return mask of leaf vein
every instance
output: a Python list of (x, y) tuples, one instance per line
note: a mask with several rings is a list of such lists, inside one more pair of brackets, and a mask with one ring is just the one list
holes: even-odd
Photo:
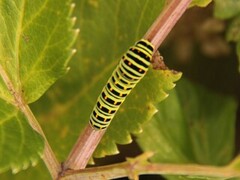
[(38, 7), (38, 12), (37, 10), (35, 14), (30, 17), (32, 18), (28, 20), (26, 24), (24, 24), (23, 29), (23, 31), (37, 18), (40, 13), (41, 15), (41, 13), (44, 9), (45, 6), (46, 8), (47, 0), (45, 0), (41, 7), (39, 9)]
[(23, 1), (20, 8), (19, 7), (20, 15), (16, 31), (16, 43), (15, 45), (16, 59), (17, 57), (16, 62), (16, 76), (17, 86), (15, 91), (18, 92), (22, 91), (21, 90), (20, 73), (20, 56), (19, 58), (20, 54), (20, 41), (22, 28), (23, 24), (23, 20), (25, 11), (25, 8), (26, 0), (23, 0)]
[[(27, 82), (25, 81), (28, 81), (36, 71), (36, 68), (40, 68), (38, 66), (41, 61), (42, 63), (42, 60), (44, 57), (46, 50), (47, 50), (52, 39), (52, 37), (55, 32), (58, 28), (60, 21), (60, 19), (59, 19), (49, 36), (49, 38), (48, 38), (46, 43), (43, 49), (36, 60), (29, 72), (26, 74), (28, 75), (22, 78), (22, 82), (23, 84)], [(50, 67), (53, 67), (57, 62), (56, 60), (55, 63)]]

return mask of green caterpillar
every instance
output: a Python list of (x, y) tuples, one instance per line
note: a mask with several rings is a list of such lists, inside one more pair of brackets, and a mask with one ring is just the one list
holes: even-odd
[(103, 89), (97, 100), (97, 102), (90, 116), (90, 123), (92, 127), (99, 130), (107, 128), (120, 106), (122, 104), (126, 97), (140, 80), (141, 80), (146, 73), (148, 69), (151, 62), (154, 50), (154, 46), (148, 41), (143, 39), (138, 41), (134, 46), (130, 47), (128, 51), (123, 55), (118, 65), (112, 74), (107, 83)]

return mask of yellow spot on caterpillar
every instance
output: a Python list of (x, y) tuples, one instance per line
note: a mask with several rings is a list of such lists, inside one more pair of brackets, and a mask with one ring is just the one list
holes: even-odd
[(128, 62), (129, 67), (131, 64), (131, 62)]
[(104, 99), (107, 100), (107, 96), (105, 96)]
[(139, 72), (142, 72), (142, 69), (139, 69)]

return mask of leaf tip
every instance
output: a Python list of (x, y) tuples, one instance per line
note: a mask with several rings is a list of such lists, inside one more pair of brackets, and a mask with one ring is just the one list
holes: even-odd
[(142, 156), (140, 156), (142, 155), (138, 156), (143, 158), (143, 160), (146, 160), (154, 156), (155, 153), (152, 151), (147, 151), (143, 153)]
[(155, 107), (157, 106), (152, 105), (152, 115), (156, 114), (159, 110)]
[[(158, 110), (155, 105), (151, 102), (149, 103), (148, 103), (147, 107), (149, 116), (151, 117), (158, 112)], [(150, 119), (151, 119), (151, 118), (150, 117)]]
[(213, 1), (211, 0), (200, 0), (202, 1), (198, 0), (193, 0), (189, 6), (190, 7), (196, 6), (201, 7), (202, 7), (202, 8), (207, 6), (208, 5)]
[(71, 53), (73, 53), (70, 55), (74, 55), (77, 51), (76, 49), (72, 49)]
[(167, 92), (164, 96), (164, 99), (166, 99), (169, 95)]
[[(138, 130), (138, 131), (133, 132), (136, 134), (139, 134), (143, 132), (143, 130), (141, 126), (140, 126)], [(128, 143), (130, 143), (133, 141), (131, 140), (132, 141)]]
[(76, 24), (75, 23), (77, 19), (77, 17), (72, 17), (71, 22), (72, 20), (72, 24)]
[(181, 78), (183, 73), (181, 72), (172, 70), (171, 72), (175, 75), (175, 81), (177, 81)]
[(71, 68), (69, 67), (67, 67), (66, 70), (66, 72), (69, 72)]
[(25, 161), (23, 164), (22, 169), (25, 170), (29, 167), (29, 162)]
[(74, 39), (76, 39), (80, 31), (80, 29), (78, 28), (74, 30)]
[(174, 82), (172, 85), (172, 89), (176, 87), (176, 84)]
[(36, 158), (32, 158), (30, 159), (31, 163), (31, 164), (33, 167), (37, 165), (38, 161), (38, 159)]
[(78, 29), (77, 27), (76, 32), (79, 33), (80, 31), (79, 27)]
[(12, 170), (12, 174), (16, 174), (22, 169), (20, 167), (16, 165), (12, 165), (11, 170)]
[(71, 3), (70, 7), (72, 8), (70, 9), (74, 9), (76, 5), (75, 3)]

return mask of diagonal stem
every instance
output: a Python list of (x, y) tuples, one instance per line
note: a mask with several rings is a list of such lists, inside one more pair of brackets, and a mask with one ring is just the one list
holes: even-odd
[(42, 129), (29, 107), (23, 99), (22, 93), (15, 90), (15, 89), (9, 77), (1, 64), (0, 67), (0, 75), (2, 78), (9, 91), (13, 96), (14, 98), (14, 102), (11, 103), (21, 110), (26, 117), (28, 121), (32, 128), (36, 131), (44, 138), (45, 144), (43, 155), (43, 160), (45, 163), (53, 179), (56, 179), (60, 170), (60, 165), (55, 156), (44, 134)]
[(191, 2), (193, 0), (173, 0), (171, 1), (170, 1), (163, 11), (158, 17), (152, 25), (144, 36), (145, 39), (147, 39), (156, 47), (155, 50), (159, 47), (172, 29), (176, 23), (180, 18), (187, 8)]
[(57, 159), (46, 138), (44, 133), (42, 129), (32, 112), (28, 105), (27, 105), (24, 103), (20, 108), (23, 112), (27, 118), (32, 128), (38, 132), (44, 139), (45, 146), (44, 149), (43, 156), (42, 158), (53, 179), (55, 179), (57, 178), (61, 168), (60, 164)]
[[(171, 0), (167, 5), (163, 12), (160, 15), (146, 34), (144, 38), (152, 42), (156, 49), (159, 47), (170, 31), (182, 15), (184, 13), (191, 1), (192, 0)], [(91, 128), (89, 124), (83, 133), (79, 137), (69, 156), (64, 164), (63, 171), (63, 175), (65, 170), (70, 169), (76, 170), (77, 169), (84, 169), (88, 163), (89, 159), (97, 146), (105, 132), (101, 130), (97, 131)]]
[(68, 169), (72, 169), (81, 168), (79, 169), (85, 168), (85, 167), (92, 155), (97, 146), (105, 132), (105, 130), (96, 130), (92, 128), (90, 124), (88, 124), (84, 131), (82, 133), (79, 137), (67, 160), (64, 164), (63, 171)]

